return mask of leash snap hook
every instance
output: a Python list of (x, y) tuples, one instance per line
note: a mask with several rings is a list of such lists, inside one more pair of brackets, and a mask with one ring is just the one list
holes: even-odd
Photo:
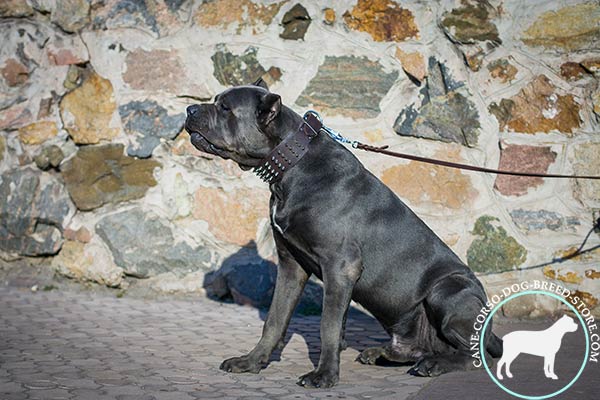
[(322, 125), (323, 121), (322, 118), (319, 113), (313, 110), (309, 110), (307, 111), (306, 111), (303, 118), (306, 120), (308, 115), (313, 115)]

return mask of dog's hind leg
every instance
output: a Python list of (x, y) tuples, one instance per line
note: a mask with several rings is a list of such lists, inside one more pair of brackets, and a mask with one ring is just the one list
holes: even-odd
[[(469, 339), (473, 331), (473, 324), (484, 303), (485, 295), (482, 287), (476, 283), (474, 277), (467, 275), (457, 274), (445, 278), (435, 285), (425, 301), (427, 313), (432, 325), (449, 345), (453, 349), (440, 353), (433, 352), (423, 355), (409, 371), (412, 375), (423, 376), (436, 376), (449, 372), (460, 370), (475, 369), (470, 348)], [(485, 346), (488, 341), (489, 337), (483, 340)]]
[(393, 362), (400, 363), (413, 363), (421, 357), (424, 353), (424, 351), (415, 346), (407, 345), (400, 345), (392, 343), (385, 346), (375, 347), (368, 348), (361, 352), (357, 358), (358, 361), (364, 364), (369, 364), (371, 365), (376, 364), (377, 360), (382, 359)]
[(377, 360), (383, 359), (389, 361), (399, 363), (413, 363), (419, 359), (426, 351), (418, 343), (419, 339), (420, 330), (421, 324), (428, 324), (423, 307), (419, 306), (412, 311), (403, 315), (400, 320), (391, 328), (387, 331), (392, 333), (392, 341), (388, 345), (368, 348), (362, 351), (359, 355), (356, 360), (362, 363), (371, 365), (376, 364)]

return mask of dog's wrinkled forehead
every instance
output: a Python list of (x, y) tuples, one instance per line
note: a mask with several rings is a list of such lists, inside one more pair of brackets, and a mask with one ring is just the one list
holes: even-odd
[(248, 109), (255, 110), (260, 103), (260, 98), (269, 92), (261, 87), (253, 86), (238, 86), (226, 90), (216, 95), (214, 99), (214, 104), (221, 106), (225, 106), (225, 108), (239, 110)]

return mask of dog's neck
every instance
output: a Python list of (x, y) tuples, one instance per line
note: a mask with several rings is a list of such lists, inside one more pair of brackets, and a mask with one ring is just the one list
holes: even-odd
[(296, 131), (303, 120), (301, 116), (287, 106), (282, 106), (280, 114), (267, 129), (269, 130), (266, 132), (273, 140), (274, 146), (278, 145), (282, 141), (291, 134), (292, 134)]
[[(285, 132), (285, 136), (283, 135), (276, 137), (276, 142), (278, 142), (266, 157), (262, 159), (259, 165), (253, 170), (262, 180), (271, 185), (280, 181), (284, 174), (295, 166), (308, 151), (312, 140), (317, 137), (323, 124), (312, 114), (308, 114), (303, 118), (298, 118), (298, 115), (290, 110), (296, 118), (281, 118), (279, 119), (297, 122), (295, 129), (291, 128), (289, 122), (277, 132)], [(281, 111), (288, 112), (287, 108)]]

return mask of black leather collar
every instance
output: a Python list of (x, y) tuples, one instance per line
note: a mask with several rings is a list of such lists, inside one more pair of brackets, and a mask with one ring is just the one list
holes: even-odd
[(265, 182), (271, 184), (278, 182), (281, 179), (285, 172), (292, 168), (303, 156), (308, 151), (310, 142), (317, 136), (322, 127), (322, 122), (312, 113), (306, 113), (298, 130), (288, 136), (265, 157), (258, 166), (254, 168), (254, 172)]

